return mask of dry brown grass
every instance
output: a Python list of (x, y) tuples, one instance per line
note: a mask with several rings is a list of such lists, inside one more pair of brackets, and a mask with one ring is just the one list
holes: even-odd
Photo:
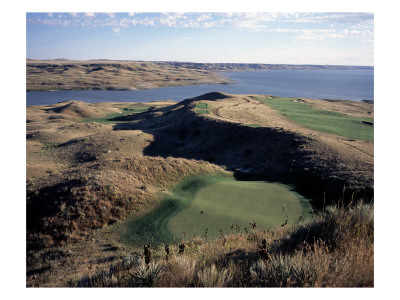
[[(327, 174), (351, 174), (352, 178), (373, 180), (371, 157), (358, 155), (360, 148), (334, 146), (339, 142), (332, 137), (308, 136), (305, 130), (280, 121), (278, 114), (267, 110), (261, 128), (250, 128), (237, 123), (257, 123), (259, 105), (247, 96), (233, 96), (218, 98), (218, 94), (212, 99), (198, 99), (179, 103), (163, 102), (148, 104), (157, 107), (147, 113), (127, 117), (125, 123), (105, 124), (94, 122), (81, 122), (88, 118), (98, 118), (138, 104), (126, 103), (106, 103), (86, 104), (79, 102), (66, 102), (48, 106), (32, 106), (27, 108), (27, 215), (28, 219), (27, 242), (27, 286), (66, 286), (69, 281), (73, 286), (83, 277), (90, 278), (113, 266), (121, 269), (113, 272), (107, 280), (101, 280), (102, 274), (90, 285), (127, 286), (134, 284), (126, 269), (118, 267), (122, 258), (131, 254), (132, 249), (119, 242), (112, 225), (127, 217), (145, 212), (158, 203), (157, 193), (167, 190), (184, 177), (204, 173), (222, 172), (222, 169), (241, 167), (247, 164), (257, 170), (289, 172), (295, 161), (299, 168), (322, 165)], [(167, 286), (237, 285), (248, 286), (272, 284), (270, 279), (258, 282), (249, 281), (250, 267), (260, 259), (258, 252), (262, 240), (266, 239), (271, 249), (293, 252), (310, 228), (315, 238), (307, 241), (310, 246), (320, 237), (319, 224), (316, 220), (314, 226), (306, 225), (293, 230), (286, 227), (267, 233), (255, 230), (247, 234), (226, 236), (214, 242), (200, 240), (190, 241), (185, 250), (185, 256), (177, 257), (177, 245), (171, 245), (172, 255), (168, 263), (159, 261), (163, 267), (158, 276), (156, 285)], [(371, 243), (357, 240), (350, 234), (349, 242), (336, 245), (337, 256), (332, 258), (338, 265), (337, 274), (345, 277), (338, 282), (322, 280), (321, 274), (312, 285), (343, 285), (345, 280), (355, 285), (371, 285), (371, 258), (373, 254)], [(198, 101), (208, 103), (213, 107), (222, 107), (219, 111), (220, 115), (197, 115), (192, 111)], [(307, 251), (315, 260), (321, 252), (321, 261), (326, 258), (323, 247), (331, 247), (327, 238), (316, 246), (301, 251), (297, 249), (296, 256)], [(330, 225), (345, 232), (349, 228), (344, 217), (343, 229), (335, 222)], [(363, 282), (356, 282), (354, 272), (365, 273)], [(154, 254), (155, 259), (166, 258), (162, 249)], [(216, 159), (213, 164), (204, 160), (212, 157)], [(284, 285), (296, 285), (290, 282), (278, 283)], [(366, 253), (358, 257), (353, 253)], [(318, 265), (317, 260), (309, 267)], [(236, 118), (235, 123), (227, 118)], [(272, 119), (277, 124), (268, 124)], [(166, 269), (171, 276), (165, 276)]]
[[(275, 286), (300, 286), (329, 287), (347, 287), (374, 286), (374, 240), (373, 235), (374, 229), (373, 206), (360, 203), (355, 206), (347, 209), (342, 207), (330, 207), (313, 221), (300, 226), (297, 230), (293, 230), (289, 238), (285, 238), (281, 240), (282, 245), (276, 249), (266, 264), (259, 262), (253, 266), (253, 277), (257, 277), (260, 285)], [(304, 226), (308, 227), (307, 237), (303, 235)], [(285, 243), (298, 245), (294, 247), (286, 247)]]
[(317, 109), (335, 111), (344, 114), (357, 117), (365, 117), (374, 118), (374, 103), (369, 103), (358, 101), (334, 100), (320, 100), (305, 98), (300, 99), (308, 104)]
[[(136, 214), (152, 206), (157, 200), (156, 194), (166, 189), (184, 177), (200, 173), (214, 172), (221, 169), (207, 162), (175, 158), (167, 158), (144, 156), (142, 151), (153, 141), (153, 136), (140, 130), (118, 131), (113, 130), (113, 125), (103, 124), (95, 122), (85, 123), (79, 122), (86, 117), (100, 117), (127, 107), (134, 106), (138, 104), (111, 103), (85, 104), (78, 102), (70, 102), (49, 106), (27, 107), (27, 194), (27, 240), (28, 252), (27, 262), (28, 272), (27, 281), (28, 285), (50, 285), (63, 278), (67, 278), (92, 271), (87, 267), (94, 265), (100, 267), (113, 261), (113, 252), (104, 252), (104, 238), (94, 242), (89, 237), (96, 228), (105, 228), (129, 215)], [(88, 246), (82, 251), (68, 248), (77, 241)], [(97, 261), (91, 263), (89, 247), (99, 257)], [(159, 107), (171, 105), (170, 101), (150, 104)], [(53, 274), (57, 269), (63, 269), (63, 277)], [(56, 253), (50, 259), (47, 253)]]
[(27, 90), (58, 90), (81, 89), (91, 89), (110, 90), (114, 89), (123, 90), (148, 89), (160, 87), (186, 85), (213, 83), (225, 83), (229, 81), (211, 71), (199, 70), (188, 67), (183, 67), (171, 65), (159, 64), (152, 62), (103, 61), (47, 61), (27, 60), (27, 81), (26, 86)]
[[(146, 267), (142, 259), (136, 256), (137, 263), (125, 268), (126, 261), (136, 261), (130, 256), (116, 264), (107, 271), (101, 271), (90, 277), (85, 277), (76, 281), (70, 281), (69, 286), (130, 286), (175, 287), (328, 287), (374, 287), (374, 251), (373, 228), (373, 206), (360, 203), (350, 208), (330, 207), (308, 223), (289, 228), (266, 232), (255, 230), (245, 235), (228, 235), (211, 242), (200, 239), (186, 241), (186, 248), (190, 251), (185, 251), (184, 255), (178, 255), (178, 246), (171, 246), (171, 256), (167, 262), (163, 256), (162, 247), (155, 249), (150, 267)], [(298, 238), (299, 232), (305, 227), (321, 226), (321, 222), (325, 224), (313, 242), (309, 243), (306, 237)], [(288, 242), (287, 235), (293, 236), (296, 247), (291, 250), (276, 251), (277, 246)], [(267, 240), (267, 255), (260, 255), (261, 239)]]

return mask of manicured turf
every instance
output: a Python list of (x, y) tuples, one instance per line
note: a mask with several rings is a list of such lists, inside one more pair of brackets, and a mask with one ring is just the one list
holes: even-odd
[(256, 97), (254, 98), (278, 110), (281, 114), (294, 121), (299, 123), (304, 126), (321, 131), (338, 135), (349, 138), (371, 141), (374, 139), (374, 131), (373, 126), (362, 123), (363, 122), (375, 123), (372, 118), (361, 118), (350, 116), (335, 112), (316, 109), (305, 103), (303, 103), (295, 98), (272, 98)]
[(139, 106), (135, 107), (129, 107), (123, 108), (121, 112), (109, 114), (101, 118), (98, 118), (86, 119), (82, 122), (95, 122), (103, 124), (108, 124), (120, 122), (118, 119), (127, 115), (134, 113), (140, 113), (148, 111), (151, 107), (147, 106)]
[(198, 102), (200, 103), (196, 103), (195, 112), (198, 114), (209, 114), (211, 113), (209, 105), (206, 103)]
[(288, 224), (294, 224), (298, 222), (301, 215), (304, 219), (310, 215), (310, 209), (309, 202), (296, 193), (288, 186), (277, 183), (270, 183), (262, 181), (237, 181), (233, 177), (219, 176), (198, 176), (183, 181), (175, 188), (172, 194), (164, 199), (159, 207), (144, 216), (130, 220), (123, 226), (121, 238), (126, 243), (133, 244), (154, 243), (152, 244), (166, 243), (176, 240), (180, 240), (184, 237), (205, 236), (210, 239), (221, 236), (220, 229), (224, 235), (240, 229), (245, 234), (245, 228), (251, 232), (250, 223), (256, 222), (257, 228), (270, 229), (278, 227), (288, 218)]
[(126, 113), (139, 113), (148, 111), (151, 107), (149, 106), (135, 106), (133, 107), (129, 107), (123, 108), (123, 112)]
[(253, 128), (257, 128), (262, 126), (258, 124), (257, 124), (241, 124), (241, 125)]

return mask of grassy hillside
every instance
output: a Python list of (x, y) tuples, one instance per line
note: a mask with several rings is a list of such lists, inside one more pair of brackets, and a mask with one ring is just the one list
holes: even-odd
[[(339, 199), (345, 204), (359, 199), (370, 200), (373, 194), (373, 141), (351, 139), (309, 128), (282, 116), (277, 110), (247, 95), (230, 95), (216, 92), (178, 102), (165, 101), (152, 103), (87, 103), (72, 100), (46, 106), (29, 106), (26, 113), (27, 286), (106, 285), (109, 286), (146, 285), (147, 268), (138, 257), (143, 255), (143, 245), (151, 243), (156, 273), (162, 274), (163, 280), (152, 285), (201, 286), (204, 285), (262, 286), (263, 285), (371, 285), (371, 272), (365, 272), (371, 265), (371, 252), (349, 247), (362, 246), (356, 235), (351, 234), (345, 245), (341, 241), (352, 230), (363, 230), (364, 224), (373, 231), (366, 218), (358, 223), (348, 220), (346, 214), (352, 211), (340, 208), (333, 218), (327, 216), (296, 225), (296, 218), (300, 221), (298, 206), (284, 205), (290, 214), (284, 215), (282, 205), (271, 205), (278, 230), (247, 219), (267, 208), (258, 197), (262, 194), (283, 196), (285, 191), (272, 189), (267, 191), (255, 182), (278, 182), (283, 185), (291, 185), (296, 192), (312, 200), (313, 211), (320, 210)], [(290, 264), (296, 274), (303, 272), (295, 262), (304, 258), (295, 256), (291, 258), (295, 250), (298, 256), (305, 251), (297, 251), (305, 240), (309, 260), (319, 257), (313, 244), (320, 236), (325, 244), (318, 251), (333, 250), (320, 258), (333, 263), (333, 274), (347, 274), (342, 281), (335, 282), (332, 276), (324, 281), (296, 281), (296, 284), (287, 279), (273, 282), (263, 275), (283, 260), (289, 261), (278, 266), (285, 272)], [(231, 231), (214, 234), (214, 241), (205, 240), (205, 231), (192, 240), (190, 229), (184, 229), (172, 245), (168, 264), (159, 259), (165, 259), (165, 248), (158, 248), (171, 240), (164, 238), (173, 231), (173, 227), (189, 227), (191, 219), (207, 222), (210, 216), (207, 206), (212, 204), (223, 220), (235, 219), (249, 198), (256, 204), (255, 212), (248, 212), (245, 222), (250, 226), (244, 230), (244, 224), (235, 223)], [(354, 117), (373, 117), (373, 104), (306, 100), (315, 110), (337, 111)], [(197, 176), (223, 175), (240, 180), (240, 190), (235, 189), (228, 182), (211, 182), (212, 184), (202, 186), (190, 197), (179, 197), (181, 194), (173, 188), (183, 180)], [(201, 204), (202, 215), (198, 210), (181, 212), (189, 215), (181, 218), (185, 222), (167, 223), (180, 213), (175, 208), (185, 202), (182, 199)], [(268, 261), (257, 262), (267, 254), (259, 250), (265, 238), (270, 256), (279, 254), (281, 248), (284, 258), (275, 255), (274, 265), (268, 265)], [(218, 273), (234, 278), (229, 284), (223, 278), (206, 281), (206, 276)], [(177, 254), (184, 230), (185, 253), (195, 257), (184, 258)], [(345, 252), (359, 253), (367, 262), (364, 266)], [(187, 269), (193, 271), (181, 281), (175, 277)], [(223, 216), (224, 210), (217, 203), (227, 203), (229, 216)], [(254, 185), (255, 194), (240, 195)], [(179, 261), (188, 259), (192, 268)], [(290, 193), (281, 200), (290, 202)], [(354, 274), (366, 274), (356, 279)], [(207, 110), (208, 113), (198, 113), (198, 111)]]
[(147, 89), (170, 86), (191, 85), (213, 83), (228, 83), (228, 80), (211, 71), (176, 65), (159, 64), (154, 62), (112, 61), (103, 60), (97, 61), (81, 61), (59, 60), (50, 61), (46, 60), (42, 61), (38, 60), (27, 60), (26, 66), (27, 68), (26, 72), (27, 76), (26, 87), (27, 91), (42, 90), (79, 90), (83, 89), (112, 90), (124, 90)]
[(155, 108), (151, 106), (132, 106), (128, 107), (125, 107), (121, 108), (121, 111), (114, 113), (108, 114), (104, 116), (99, 118), (94, 118), (84, 119), (81, 121), (87, 123), (94, 122), (102, 124), (114, 124), (119, 121), (122, 122), (126, 120), (122, 118), (128, 115), (145, 112), (153, 108)]
[(321, 131), (334, 134), (348, 138), (372, 141), (374, 136), (373, 123), (373, 118), (363, 118), (351, 116), (331, 111), (316, 109), (307, 104), (304, 100), (293, 98), (270, 98), (256, 97), (255, 99), (259, 100), (277, 110), (284, 116), (304, 126)]
[(328, 207), (313, 219), (293, 227), (286, 226), (273, 231), (262, 231), (255, 229), (248, 233), (225, 235), (214, 241), (207, 241), (201, 238), (191, 239), (174, 244), (164, 245), (155, 248), (150, 247), (150, 257), (141, 251), (127, 256), (109, 268), (86, 277), (71, 280), (68, 286), (95, 287), (241, 287), (374, 287), (374, 267), (373, 206), (360, 203), (351, 207), (342, 207), (334, 206)]

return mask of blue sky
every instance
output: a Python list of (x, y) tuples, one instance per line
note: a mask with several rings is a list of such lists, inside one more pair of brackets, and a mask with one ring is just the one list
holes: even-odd
[(206, 12), (184, 13), (127, 13), (77, 13), (54, 12), (50, 13), (26, 13), (26, 36), (27, 58), (38, 59), (54, 59), (58, 58), (77, 59), (113, 59), (205, 62), (317, 64), (373, 65), (374, 15), (370, 13), (260, 13), (256, 12), (246, 13), (218, 13)]

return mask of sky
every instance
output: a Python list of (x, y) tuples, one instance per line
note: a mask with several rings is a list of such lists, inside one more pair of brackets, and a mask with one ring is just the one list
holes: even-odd
[(256, 12), (223, 12), (219, 13), (209, 12), (163, 12), (159, 13), (143, 12), (105, 13), (101, 12), (26, 12), (26, 57), (32, 59), (55, 59), (60, 58), (81, 60), (100, 59), (159, 61), (179, 61), (209, 63), (251, 63), (355, 65), (374, 66), (374, 14), (365, 12), (304, 12), (286, 13)]

